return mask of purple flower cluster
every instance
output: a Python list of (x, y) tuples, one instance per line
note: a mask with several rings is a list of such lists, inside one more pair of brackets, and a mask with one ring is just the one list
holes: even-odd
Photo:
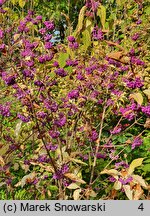
[(3, 105), (1, 103), (0, 106), (0, 115), (4, 116), (5, 117), (9, 117), (10, 115), (10, 104), (8, 101), (7, 103)]
[(141, 110), (143, 110), (141, 111), (149, 117), (150, 117), (150, 104), (147, 106), (142, 106)]
[(69, 170), (69, 166), (66, 164), (64, 164), (61, 169), (57, 170), (57, 171), (53, 176), (53, 178), (59, 180), (57, 179), (62, 179), (65, 173), (67, 173)]
[(122, 128), (121, 124), (120, 126), (119, 124), (118, 126), (114, 128), (111, 130), (110, 131), (111, 134), (117, 134), (121, 132)]
[(89, 10), (90, 9), (92, 8), (93, 12), (96, 12), (98, 7), (100, 3), (100, 2), (93, 0), (86, 0), (86, 6)]
[(39, 111), (38, 113), (37, 111), (37, 117), (40, 118), (44, 119), (47, 115), (48, 114), (43, 111)]
[(12, 75), (7, 74), (9, 73), (3, 72), (2, 73), (2, 78), (8, 86), (10, 85), (14, 85), (16, 82), (16, 74)]
[(140, 59), (135, 57), (136, 56), (131, 56), (131, 63), (137, 65), (144, 66), (145, 64), (145, 62)]
[(54, 120), (54, 124), (58, 126), (58, 127), (62, 127), (66, 124), (67, 120), (66, 116), (62, 113), (59, 113), (59, 117), (58, 118)]
[(124, 185), (125, 185), (129, 183), (133, 180), (133, 177), (131, 176), (126, 179), (120, 178), (118, 180)]
[(139, 34), (137, 33), (136, 33), (131, 37), (133, 41), (135, 41), (139, 38)]
[(68, 93), (68, 98), (71, 99), (77, 99), (79, 96), (79, 91), (77, 90), (73, 90)]
[(69, 66), (77, 66), (78, 65), (78, 61), (77, 60), (67, 59), (66, 61), (66, 65)]
[(130, 166), (124, 161), (119, 162), (115, 163), (116, 170), (117, 169), (120, 167), (128, 168)]
[(92, 142), (96, 141), (98, 138), (98, 134), (96, 130), (92, 130), (91, 134), (89, 136), (89, 140)]
[(67, 72), (62, 68), (57, 68), (59, 69), (55, 70), (55, 73), (61, 77), (63, 77), (67, 76)]
[(137, 147), (141, 146), (143, 142), (143, 141), (140, 137), (136, 137), (133, 141), (131, 147), (132, 150), (136, 148)]
[(93, 39), (98, 40), (103, 40), (104, 38), (104, 36), (102, 30), (100, 29), (96, 26), (97, 27), (94, 27), (92, 34)]
[(55, 145), (51, 143), (48, 143), (46, 146), (47, 149), (51, 151), (55, 151), (58, 147), (58, 145), (56, 143)]
[(0, 30), (0, 39), (2, 39), (4, 35), (4, 32), (1, 28)]
[(45, 109), (46, 108), (49, 110), (51, 110), (51, 112), (56, 112), (58, 109), (58, 104), (57, 103), (52, 101), (49, 99), (45, 99), (44, 102)]
[(23, 115), (19, 113), (17, 115), (18, 118), (22, 120), (22, 121), (26, 123), (30, 121), (30, 117), (28, 116)]
[(47, 30), (49, 31), (53, 31), (55, 28), (54, 22), (52, 21), (45, 21), (44, 24)]
[(75, 40), (75, 37), (70, 35), (69, 37), (68, 35), (69, 47), (72, 49), (76, 49), (80, 46), (79, 45)]
[(51, 138), (56, 139), (60, 136), (60, 132), (59, 131), (51, 130), (50, 129), (49, 133), (51, 137)]
[(144, 83), (143, 79), (142, 81), (140, 77), (136, 77), (135, 80), (129, 81), (131, 80), (125, 80), (127, 87), (132, 89), (139, 88), (143, 87)]

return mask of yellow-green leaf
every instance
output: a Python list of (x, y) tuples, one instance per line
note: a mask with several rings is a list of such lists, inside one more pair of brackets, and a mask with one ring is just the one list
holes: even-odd
[(85, 51), (86, 51), (91, 44), (91, 36), (90, 32), (86, 29), (87, 30), (84, 30), (82, 34), (84, 36), (82, 37), (83, 43), (83, 47)]
[(150, 89), (147, 89), (143, 91), (146, 96), (150, 97)]
[(26, 2), (25, 0), (19, 0), (18, 2), (20, 7), (23, 8), (25, 6)]
[(117, 5), (121, 6), (121, 0), (116, 0)]
[(98, 7), (97, 14), (100, 18), (100, 19), (103, 29), (105, 29), (106, 15), (106, 8), (102, 5), (101, 5)]
[(142, 105), (143, 101), (143, 97), (141, 93), (133, 93), (135, 94), (130, 94), (130, 98), (133, 98), (138, 104)]
[(69, 57), (69, 54), (67, 53), (60, 53), (59, 55), (58, 62), (60, 67), (62, 68), (66, 65), (66, 61)]
[(121, 182), (120, 181), (116, 181), (114, 184), (113, 188), (116, 190), (120, 190), (122, 186)]
[(79, 15), (78, 22), (74, 35), (75, 36), (79, 34), (83, 27), (83, 23), (85, 14), (87, 7), (85, 6), (83, 6), (80, 11)]
[(145, 158), (139, 158), (134, 160), (133, 160), (130, 165), (128, 170), (128, 174), (131, 175), (134, 171), (136, 167), (141, 166), (144, 159)]
[(19, 0), (11, 0), (12, 4), (15, 5), (18, 1)]

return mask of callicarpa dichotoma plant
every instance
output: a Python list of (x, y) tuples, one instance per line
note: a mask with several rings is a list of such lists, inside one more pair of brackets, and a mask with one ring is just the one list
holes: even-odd
[(48, 20), (33, 11), (29, 10), (24, 18), (14, 21), (10, 19), (11, 13), (4, 5), (0, 9), (0, 80), (1, 84), (0, 105), (0, 165), (0, 195), (1, 199), (72, 199), (76, 200), (91, 199), (128, 199), (133, 200), (148, 199), (149, 193), (150, 131), (150, 95), (148, 69), (149, 52), (147, 42), (148, 34), (147, 11), (147, 4), (131, 1), (131, 3), (116, 1), (110, 10), (117, 9), (114, 20), (109, 12), (110, 5), (104, 5), (99, 1), (90, 0), (81, 9), (77, 27), (70, 35), (66, 36), (65, 43), (55, 44), (53, 37), (55, 29), (54, 20)]

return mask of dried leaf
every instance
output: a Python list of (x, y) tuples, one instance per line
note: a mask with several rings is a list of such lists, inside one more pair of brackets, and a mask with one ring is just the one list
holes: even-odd
[(123, 56), (123, 52), (121, 51), (117, 51), (119, 52), (112, 52), (106, 56), (108, 56), (108, 57), (113, 59), (118, 60)]
[(0, 165), (3, 166), (5, 165), (4, 159), (0, 156)]
[(146, 183), (144, 179), (143, 180), (142, 176), (136, 175), (132, 175), (133, 179), (134, 182), (139, 184), (145, 189), (147, 189), (148, 188)]
[(69, 160), (77, 163), (82, 164), (87, 166), (88, 164), (78, 159), (76, 159), (69, 157)]
[(17, 163), (14, 164), (14, 169), (15, 171), (19, 169), (19, 164)]
[(1, 188), (3, 185), (6, 185), (6, 182), (1, 182), (0, 185)]
[(96, 192), (91, 189), (87, 189), (85, 195), (86, 197), (90, 197), (88, 196), (92, 197), (96, 197), (97, 195), (97, 193), (94, 193)]
[(34, 171), (33, 173), (31, 173), (27, 175), (26, 175), (21, 179), (22, 180), (18, 182), (15, 186), (16, 187), (17, 187), (19, 186), (24, 187), (24, 185), (28, 182), (34, 181), (32, 180), (35, 178), (36, 174)]
[(128, 175), (131, 175), (134, 171), (136, 167), (141, 166), (144, 158), (140, 158), (133, 160), (130, 165), (128, 171)]
[(71, 189), (76, 189), (80, 188), (79, 185), (75, 184), (77, 183), (72, 183), (66, 188)]
[(47, 193), (50, 198), (52, 195), (50, 190), (48, 190)]
[(15, 42), (20, 38), (20, 34), (15, 34), (14, 37), (14, 42)]
[(114, 169), (111, 169), (109, 170), (106, 169), (104, 170), (99, 174), (107, 174), (112, 176), (117, 179), (118, 179), (118, 175), (120, 175), (120, 171), (119, 173), (118, 171)]
[(137, 184), (134, 189), (134, 193), (133, 200), (139, 200), (143, 194), (143, 192), (144, 192), (139, 184)]
[(144, 126), (146, 128), (150, 128), (150, 118), (147, 118), (145, 123)]
[(74, 191), (73, 196), (74, 200), (79, 200), (81, 189), (78, 189)]
[(142, 105), (143, 101), (143, 97), (141, 93), (133, 93), (135, 94), (130, 94), (130, 98), (133, 98), (138, 104)]
[(15, 136), (18, 137), (19, 136), (20, 128), (21, 130), (22, 121), (20, 120), (16, 125), (15, 132)]
[(133, 200), (133, 192), (130, 187), (130, 185), (123, 185), (123, 190), (124, 188), (125, 193), (129, 200)]
[(26, 172), (25, 173), (29, 171), (29, 165), (23, 164), (21, 164), (22, 169)]
[(87, 183), (83, 180), (79, 178), (79, 177), (72, 173), (65, 173), (64, 175), (65, 177), (77, 182), (82, 183), (80, 184), (85, 184)]

